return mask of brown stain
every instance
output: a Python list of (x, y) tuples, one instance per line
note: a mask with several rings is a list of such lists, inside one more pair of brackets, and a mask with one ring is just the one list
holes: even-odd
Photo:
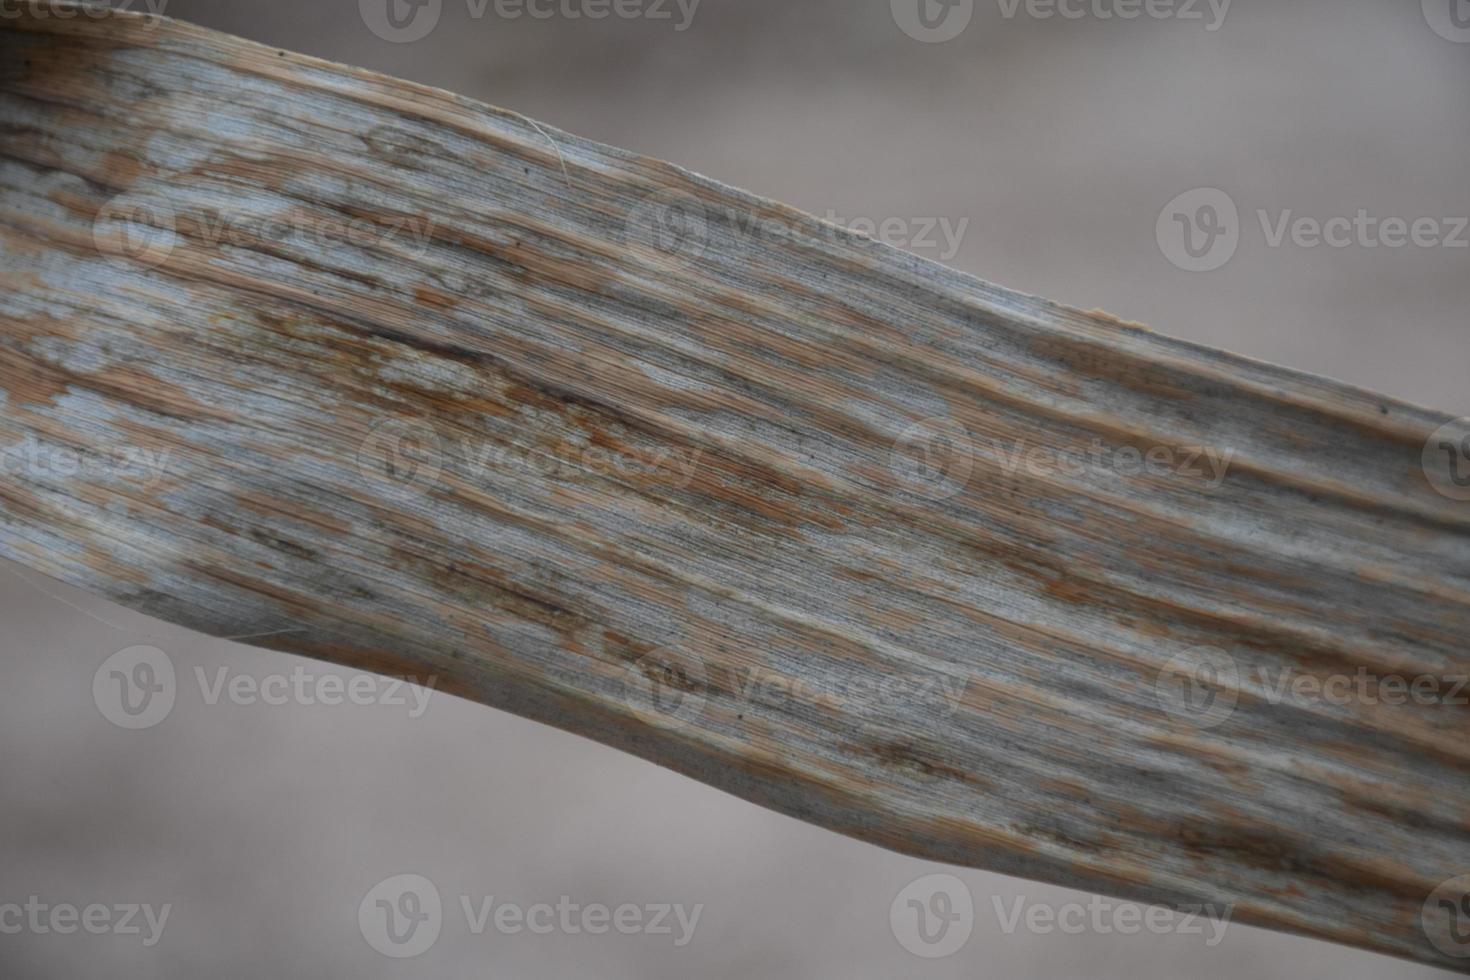
[[(0, 147), (5, 158), (19, 161), (37, 169), (48, 170), (62, 170), (68, 165), (64, 154), (45, 130), (33, 126), (16, 124), (0, 128)], [(56, 200), (55, 192), (48, 194), (48, 199)]]
[(96, 569), (117, 581), (142, 589), (151, 584), (153, 569), (139, 567), (125, 561), (116, 554), (96, 545), (90, 544), (83, 547), (84, 560), (90, 568)]
[(321, 557), (315, 549), (284, 537), (259, 528), (254, 528), (247, 531), (248, 536), (258, 544), (297, 560), (305, 562), (313, 562)]
[(1147, 334), (1153, 332), (1149, 326), (1139, 322), (1126, 320), (1105, 311), (1097, 309), (1093, 309), (1086, 312), (1087, 317), (1103, 326), (1122, 331), (1133, 331)]
[(388, 550), (395, 568), (412, 569), (418, 580), (435, 586), (458, 601), (471, 603), (469, 608), (506, 613), (515, 618), (539, 624), (560, 633), (569, 633), (588, 625), (586, 619), (565, 605), (568, 598), (548, 593), (545, 589), (517, 582), (503, 569), (455, 557), (431, 558), (401, 545), (395, 545)]
[(993, 785), (972, 772), (953, 765), (945, 759), (946, 754), (940, 747), (923, 744), (914, 740), (881, 741), (861, 749), (887, 768), (918, 776), (925, 780), (950, 781), (972, 785), (982, 789)]
[(1326, 849), (1295, 838), (1278, 827), (1254, 826), (1244, 823), (1212, 824), (1204, 820), (1177, 824), (1173, 835), (1187, 853), (1200, 860), (1214, 862), (1224, 858), (1232, 863), (1300, 881), (1317, 881), (1325, 887), (1358, 889), (1411, 903), (1421, 903), (1438, 882), (1428, 880), (1405, 867), (1391, 865), (1387, 862), (1362, 860), (1340, 852), (1328, 853)]
[(71, 389), (68, 376), (60, 372), (27, 369), (16, 370), (12, 362), (8, 364), (0, 364), (0, 393), (4, 393), (7, 410), (15, 413), (19, 417), (29, 416), (28, 422), (37, 417), (49, 418), (58, 406), (56, 401)]
[(1075, 802), (1091, 805), (1096, 792), (1095, 787), (1091, 787), (1075, 779), (1051, 777), (1037, 778), (1033, 784), (1037, 790), (1068, 799)]
[(1106, 383), (1146, 397), (1157, 398), (1186, 405), (1196, 400), (1197, 387), (1192, 387), (1188, 378), (1179, 376), (1175, 369), (1158, 365), (1132, 354), (1091, 339), (1048, 336), (1043, 347), (1040, 341), (1030, 341), (1032, 352), (1042, 361), (1055, 361), (1069, 373), (1086, 378), (1095, 383)]
[(126, 191), (145, 173), (145, 163), (135, 151), (127, 149), (116, 149), (108, 151), (102, 155), (100, 170), (106, 176), (109, 186)]
[(237, 491), (231, 494), (231, 498), (242, 511), (273, 521), (285, 520), (308, 524), (324, 536), (339, 537), (347, 535), (351, 529), (350, 524), (337, 516), (304, 503), (299, 500), (285, 501), (250, 491)]
[(1201, 766), (1227, 779), (1236, 791), (1244, 793), (1258, 792), (1260, 788), (1256, 773), (1252, 766), (1230, 750), (1215, 745), (1199, 737), (1199, 730), (1186, 724), (1173, 734), (1153, 734), (1142, 737), (1139, 744), (1175, 757), (1191, 765)]
[(423, 306), (441, 310), (453, 310), (458, 304), (457, 299), (447, 293), (424, 286), (417, 286), (414, 291), (415, 300)]
[(279, 153), (256, 156), (244, 156), (225, 149), (220, 149), (213, 152), (204, 160), (188, 169), (182, 176), (202, 178), (197, 183), (209, 184), (213, 182), (230, 183), (277, 192), (283, 191), (288, 182), (302, 174), (311, 172), (315, 167), (315, 162), (288, 154)]
[(1470, 808), (1456, 812), (1444, 792), (1422, 786), (1410, 786), (1394, 780), (1395, 771), (1386, 772), (1377, 780), (1347, 775), (1324, 767), (1322, 771), (1314, 773), (1314, 777), (1333, 791), (1345, 809), (1357, 812), (1392, 826), (1405, 828), (1415, 833), (1432, 834), (1453, 837), (1470, 835)]
[(275, 605), (285, 620), (305, 623), (317, 621), (325, 611), (319, 597), (303, 593), (277, 582), (248, 575), (239, 570), (208, 563), (200, 557), (185, 557), (180, 562), (178, 570), (219, 582), (242, 593), (258, 597)]

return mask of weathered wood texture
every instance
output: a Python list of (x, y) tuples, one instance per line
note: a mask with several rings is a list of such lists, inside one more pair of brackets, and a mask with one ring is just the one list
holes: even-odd
[[(1463, 970), (1445, 948), (1458, 899), (1430, 894), (1470, 866), (1470, 720), (1452, 685), (1470, 670), (1470, 505), (1436, 491), (1420, 453), (1445, 416), (1005, 291), (653, 160), (597, 145), (453, 95), (163, 21), (25, 16), (0, 22), (0, 443), (10, 453), (0, 492), (0, 555), (132, 607), (218, 636), (280, 632), (255, 642), (356, 667), (437, 677), (440, 688), (598, 739), (778, 810), (904, 852), (1161, 903), (1233, 902), (1235, 918)], [(1435, 692), (1404, 706), (1373, 695), (1398, 676)], [(1296, 681), (1354, 678), (1348, 698), (1315, 696)]]

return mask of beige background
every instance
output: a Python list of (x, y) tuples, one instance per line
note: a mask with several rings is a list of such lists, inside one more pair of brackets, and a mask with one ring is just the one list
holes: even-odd
[[(908, 954), (889, 931), (889, 902), (916, 876), (946, 869), (895, 856), (777, 816), (597, 745), (476, 706), (435, 696), (421, 719), (400, 708), (205, 704), (194, 668), (265, 678), (305, 662), (192, 635), (5, 568), (0, 584), (0, 901), (173, 903), (163, 942), (147, 950), (136, 936), (0, 935), (0, 976), (145, 978), (894, 977), (943, 978), (1426, 978), (1445, 974), (1314, 942), (1233, 926), (1216, 949), (1194, 936), (1004, 934), (991, 901), (1085, 902), (1086, 896), (978, 872), (960, 871), (978, 907), (973, 937), (954, 957), (928, 962)], [(1470, 215), (1469, 47), (1436, 36), (1414, 0), (1237, 0), (1217, 32), (1197, 21), (1004, 18), (997, 0), (980, 0), (966, 33), (944, 45), (919, 44), (897, 29), (887, 0), (704, 0), (682, 34), (667, 21), (516, 20), (467, 18), (465, 0), (447, 0), (439, 28), (417, 44), (388, 45), (365, 29), (354, 0), (171, 0), (168, 13), (280, 46), (387, 71), (507, 106), (569, 130), (664, 158), (823, 215), (970, 221), (954, 266), (1016, 288), (1149, 323), (1156, 329), (1469, 415), (1470, 249), (1268, 248), (1255, 213), (1416, 218)], [(461, 893), (503, 900), (704, 904), (694, 942), (676, 950), (668, 936), (470, 935), (456, 907)], [(420, 958), (399, 962), (376, 954), (357, 930), (357, 903), (381, 879), (403, 872), (434, 879), (449, 906), (441, 939)], [(92, 675), (111, 652), (144, 642), (166, 650), (179, 671), (179, 700), (167, 720), (144, 732), (114, 728), (93, 705)], [(1219, 272), (1187, 274), (1162, 257), (1154, 222), (1171, 197), (1201, 185), (1224, 189), (1241, 208), (1239, 253)]]

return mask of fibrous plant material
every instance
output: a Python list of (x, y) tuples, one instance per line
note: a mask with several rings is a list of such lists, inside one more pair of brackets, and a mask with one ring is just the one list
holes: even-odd
[(896, 850), (1161, 904), (1230, 903), (1235, 919), (1464, 970), (1470, 947), (1470, 688), (1470, 517), (1467, 430), (1443, 415), (1008, 292), (661, 163), (603, 147), (449, 94), (151, 17), (41, 16), (31, 7), (0, 25), (0, 556), (174, 623), (368, 670), (433, 677), (439, 688), (595, 738), (775, 809)]

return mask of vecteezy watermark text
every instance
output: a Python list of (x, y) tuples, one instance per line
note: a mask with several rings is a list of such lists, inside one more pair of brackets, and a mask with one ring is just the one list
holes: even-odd
[[(347, 677), (298, 664), (288, 673), (271, 673), (258, 677), (221, 666), (211, 673), (198, 665), (192, 671), (202, 703), (211, 707), (226, 703), (242, 707), (299, 705), (304, 707), (375, 706), (405, 710), (411, 720), (423, 717), (437, 686), (437, 677), (390, 677), (361, 673)], [(134, 646), (114, 653), (98, 667), (93, 679), (93, 701), (103, 716), (119, 727), (135, 730), (155, 727), (172, 714), (180, 689), (173, 661), (164, 651), (152, 646)]]
[[(896, 217), (873, 218), (863, 216), (847, 217), (829, 208), (822, 217), (833, 226), (844, 228), (869, 240), (910, 251), (946, 262), (953, 260), (959, 253), (970, 224), (969, 217)], [(781, 234), (783, 230), (777, 222), (777, 228), (764, 230), (763, 234)], [(748, 225), (750, 216), (743, 216), (742, 221)]]
[[(489, 14), (500, 20), (515, 21), (524, 18), (543, 21), (552, 19), (601, 21), (610, 18), (672, 24), (674, 32), (688, 31), (703, 0), (465, 0), (466, 11), (471, 20), (479, 21)], [(391, 43), (409, 43), (423, 39), (435, 30), (443, 14), (444, 0), (359, 0), (359, 13), (363, 23), (377, 37)]]
[(213, 250), (225, 248), (257, 249), (266, 243), (324, 253), (343, 247), (366, 248), (391, 246), (404, 257), (423, 256), (432, 238), (435, 223), (428, 217), (382, 215), (374, 220), (295, 210), (270, 215), (228, 212), (212, 207), (196, 207), (178, 203), (161, 193), (129, 193), (110, 199), (99, 210), (93, 221), (93, 243), (101, 255), (151, 267), (163, 266), (176, 249), (185, 246)]
[[(1260, 209), (1255, 212), (1265, 248), (1397, 250), (1404, 249), (1470, 249), (1470, 216), (1382, 216), (1366, 208), (1357, 208), (1352, 215), (1316, 216), (1299, 214), (1293, 209)], [(1215, 271), (1228, 263), (1242, 244), (1246, 228), (1234, 199), (1218, 188), (1200, 188), (1183, 193), (1170, 201), (1158, 215), (1155, 234), (1162, 254), (1176, 267), (1193, 272)]]
[[(1006, 22), (1022, 17), (1042, 21), (1055, 19), (1108, 21), (1167, 20), (1202, 23), (1207, 31), (1216, 32), (1224, 25), (1232, 0), (995, 0), (1001, 16)], [(889, 0), (894, 22), (910, 37), (925, 43), (942, 43), (959, 37), (971, 25), (976, 9), (975, 0)]]
[[(1208, 949), (1218, 946), (1224, 939), (1233, 915), (1232, 905), (1207, 903), (1174, 909), (1113, 900), (1097, 895), (1084, 902), (1035, 901), (1022, 894), (1009, 898), (993, 895), (989, 904), (1000, 932), (1008, 936), (1021, 931), (1035, 935), (1175, 935), (1200, 937)], [(930, 960), (954, 955), (968, 943), (976, 924), (976, 906), (967, 884), (952, 874), (932, 874), (917, 879), (899, 891), (890, 906), (890, 928), (901, 947), (916, 956)]]
[(1214, 948), (1223, 941), (1233, 915), (1233, 906), (1208, 903), (1176, 909), (1113, 901), (1096, 895), (1086, 902), (1054, 903), (1032, 901), (1022, 894), (1009, 901), (992, 895), (992, 906), (1001, 931), (1008, 936), (1022, 930), (1033, 935), (1065, 934), (1132, 935), (1143, 933), (1160, 936), (1173, 935), (1201, 937), (1206, 948)]
[(54, 0), (0, 0), (0, 21), (14, 20), (26, 16), (39, 20), (49, 19), (64, 20), (83, 18), (96, 20), (112, 16), (114, 12), (131, 12), (145, 15), (141, 23), (150, 28), (159, 24), (170, 0), (112, 0), (108, 2), (77, 3)]
[(1201, 22), (1206, 31), (1213, 32), (1223, 27), (1233, 0), (996, 0), (1004, 18), (1010, 21), (1020, 15), (1039, 20), (1058, 18), (1069, 20), (1092, 19), (1102, 21), (1119, 20), (1130, 21), (1138, 19), (1192, 21)]
[(1288, 668), (1257, 667), (1251, 672), (1264, 699), (1270, 704), (1319, 702), (1336, 706), (1362, 705), (1367, 706), (1470, 706), (1470, 675), (1447, 676), (1426, 674), (1412, 675), (1375, 673), (1362, 666), (1352, 673), (1333, 673), (1324, 677)]
[(1236, 454), (1233, 448), (1204, 445), (1178, 445), (1162, 444), (1110, 446), (1095, 436), (1087, 446), (1058, 446), (1021, 440), (976, 440), (965, 426), (952, 419), (929, 418), (908, 426), (895, 442), (889, 458), (889, 468), (901, 487), (933, 500), (949, 499), (968, 488), (980, 460), (988, 460), (1009, 478), (1022, 474), (1044, 480), (1063, 478), (1080, 479), (1102, 474), (1124, 479), (1146, 477), (1191, 480), (1213, 490), (1223, 485)]
[(1205, 486), (1214, 489), (1222, 485), (1235, 455), (1235, 449), (1219, 449), (1208, 446), (1108, 446), (1095, 437), (1085, 450), (1071, 451), (1017, 441), (999, 445), (1002, 471), (1011, 476), (1024, 470), (1029, 475), (1045, 478), (1061, 475), (1080, 477), (1095, 471), (1110, 471), (1120, 476), (1182, 477), (1202, 481)]
[(638, 656), (624, 665), (623, 699), (635, 713), (657, 727), (676, 727), (700, 723), (713, 692), (738, 704), (740, 709), (782, 708), (795, 704), (834, 708), (858, 705), (895, 708), (912, 717), (946, 718), (958, 711), (969, 685), (968, 678), (934, 672), (883, 671), (871, 672), (806, 670), (797, 675), (762, 666), (710, 664), (692, 651), (667, 645)]
[(152, 487), (165, 477), (171, 451), (140, 446), (118, 446), (103, 448), (81, 448), (40, 442), (33, 433), (29, 433), (20, 442), (9, 446), (0, 446), (0, 477), (28, 477), (34, 479), (74, 479), (79, 477), (88, 482), (117, 480), (136, 483), (145, 487)]
[(1231, 654), (1215, 648), (1201, 647), (1184, 651), (1171, 658), (1159, 672), (1155, 686), (1158, 703), (1168, 714), (1197, 728), (1208, 729), (1224, 724), (1234, 714), (1243, 691), (1267, 704), (1319, 705), (1337, 708), (1364, 707), (1462, 707), (1470, 705), (1470, 675), (1373, 671), (1361, 666), (1352, 671), (1308, 672), (1292, 666), (1255, 665), (1247, 670)]
[(32, 894), (24, 903), (14, 902), (0, 903), (0, 935), (32, 934), (37, 935), (69, 935), (76, 934), (130, 936), (141, 937), (142, 946), (155, 947), (161, 940), (173, 907), (169, 902), (156, 907), (151, 904), (128, 903), (112, 904), (93, 903), (80, 906), (70, 903), (49, 903)]
[(883, 244), (946, 262), (958, 256), (971, 223), (968, 217), (938, 216), (848, 216), (829, 208), (823, 216), (825, 222), (812, 222), (798, 215), (729, 208), (682, 191), (673, 190), (654, 193), (636, 203), (624, 220), (624, 240), (660, 252), (687, 264), (700, 260), (714, 244), (716, 235), (742, 242), (776, 246), (799, 242), (845, 243), (862, 245)]
[(375, 482), (385, 481), (400, 491), (425, 491), (450, 475), (472, 483), (483, 483), (496, 474), (514, 471), (551, 479), (575, 478), (579, 476), (650, 480), (675, 490), (689, 486), (703, 457), (703, 449), (682, 450), (671, 446), (613, 449), (597, 445), (562, 445), (555, 448), (538, 448), (458, 436), (442, 436), (429, 420), (414, 418), (392, 418), (375, 423), (360, 444), (356, 461), (361, 475)]
[[(485, 894), (460, 894), (453, 908), (462, 917), (465, 930), (474, 937), (492, 931), (499, 935), (640, 935), (667, 937), (674, 947), (682, 948), (692, 943), (704, 909), (703, 904), (661, 903), (581, 903), (564, 894), (552, 902), (521, 903)], [(437, 942), (449, 917), (437, 885), (423, 875), (407, 874), (390, 877), (372, 887), (359, 904), (358, 920), (361, 933), (372, 948), (385, 956), (402, 959), (421, 955)]]
[(795, 702), (809, 703), (832, 708), (855, 703), (874, 703), (911, 709), (915, 716), (944, 717), (955, 713), (968, 686), (968, 679), (960, 676), (889, 674), (868, 677), (840, 674), (794, 677), (775, 671), (758, 667), (739, 667), (728, 670), (730, 687), (745, 702), (755, 705), (775, 706)]

